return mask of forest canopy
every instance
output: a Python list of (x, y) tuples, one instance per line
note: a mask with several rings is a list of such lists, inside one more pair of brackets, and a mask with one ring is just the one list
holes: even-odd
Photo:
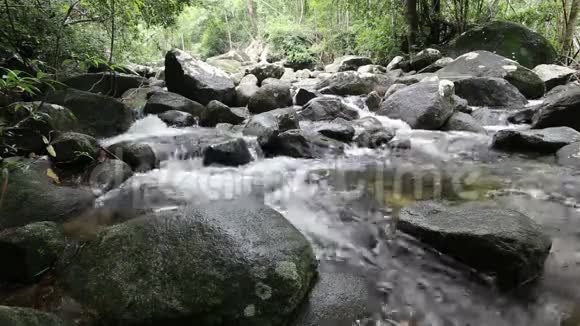
[(233, 49), (243, 49), (253, 44), (268, 45), (272, 59), (283, 58), (297, 65), (326, 63), (341, 55), (356, 54), (369, 56), (384, 64), (396, 54), (418, 51), (427, 46), (440, 46), (472, 27), (494, 20), (506, 20), (523, 24), (547, 37), (563, 57), (572, 58), (577, 56), (578, 41), (577, 30), (577, 16), (579, 0), (381, 0), (112, 0), (2, 0), (0, 15), (1, 30), (0, 57), (5, 61), (14, 56), (30, 65), (40, 65), (44, 71), (58, 70), (73, 60), (94, 62), (154, 64), (162, 60), (164, 53), (171, 48), (180, 48), (202, 58), (219, 55)]

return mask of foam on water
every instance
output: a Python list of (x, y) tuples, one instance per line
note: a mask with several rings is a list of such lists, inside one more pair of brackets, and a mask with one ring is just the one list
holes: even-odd
[(150, 115), (138, 120), (130, 127), (128, 131), (123, 134), (100, 141), (104, 147), (126, 141), (137, 141), (154, 136), (171, 136), (183, 134), (187, 134), (189, 128), (179, 129), (167, 126), (160, 118), (155, 115)]

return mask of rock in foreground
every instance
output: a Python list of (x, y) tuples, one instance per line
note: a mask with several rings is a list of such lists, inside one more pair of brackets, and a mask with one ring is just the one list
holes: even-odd
[(549, 98), (542, 104), (534, 116), (532, 127), (538, 129), (542, 128), (566, 126), (574, 129), (580, 131), (580, 120), (577, 118), (580, 111), (580, 87), (571, 88)]
[(399, 227), (403, 232), (410, 234), (427, 244), (444, 253), (482, 272), (495, 275), (502, 286), (508, 287), (517, 286), (539, 277), (542, 273), (544, 262), (551, 248), (551, 239), (542, 233), (540, 226), (528, 217), (516, 211), (496, 207), (486, 203), (471, 203), (454, 206), (445, 206), (441, 204), (432, 202), (422, 202), (414, 205), (402, 211)]
[(54, 315), (36, 310), (32, 309), (15, 307), (0, 306), (0, 325), (5, 326), (69, 326), (73, 324), (66, 322)]
[(572, 143), (580, 141), (580, 133), (568, 127), (555, 127), (546, 129), (521, 131), (517, 130), (501, 130), (494, 136), (493, 143), (493, 147), (498, 149), (510, 151), (523, 152), (553, 153), (557, 151), (561, 148)]
[(316, 273), (316, 263), (310, 244), (283, 216), (270, 208), (244, 200), (231, 202), (222, 201), (198, 208), (187, 207), (143, 217), (103, 230), (94, 241), (87, 244), (64, 274), (63, 281), (67, 289), (76, 299), (94, 309), (104, 324), (123, 325), (245, 325), (268, 326), (283, 325), (306, 296)]

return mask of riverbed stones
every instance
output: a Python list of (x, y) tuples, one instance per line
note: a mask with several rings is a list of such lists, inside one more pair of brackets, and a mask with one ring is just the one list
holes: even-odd
[(235, 86), (232, 80), (225, 72), (202, 61), (195, 59), (190, 55), (183, 51), (176, 49), (172, 49), (166, 54), (165, 61), (165, 77), (166, 85), (169, 91), (179, 94), (203, 105), (207, 105), (212, 100), (217, 100), (227, 105), (233, 105), (235, 98)]
[(105, 229), (89, 242), (63, 273), (61, 280), (68, 292), (76, 299), (96, 312), (100, 321), (106, 324), (146, 325), (171, 324), (272, 326), (284, 325), (305, 298), (316, 275), (316, 261), (309, 243), (282, 215), (267, 206), (247, 200), (226, 201), (222, 200), (206, 205), (182, 208), (148, 215)]
[(420, 202), (402, 210), (399, 225), (400, 230), (413, 236), (442, 252), (482, 272), (495, 275), (501, 286), (510, 287), (516, 287), (542, 276), (544, 262), (550, 252), (551, 244), (551, 239), (543, 233), (541, 227), (526, 215), (516, 211), (497, 207), (490, 203), (470, 203), (455, 205), (449, 205), (432, 202)]
[(257, 93), (260, 88), (260, 87), (253, 83), (242, 83), (238, 86), (236, 88), (237, 105), (242, 106), (247, 106), (251, 98)]
[(159, 161), (155, 152), (151, 145), (143, 143), (139, 143), (128, 141), (117, 143), (108, 147), (108, 151), (112, 153), (117, 157), (125, 162), (136, 172), (146, 172), (155, 168), (159, 165)]
[(545, 92), (545, 84), (536, 73), (515, 61), (487, 51), (480, 50), (478, 51), (470, 52), (462, 55), (436, 73), (441, 78), (455, 78), (465, 76), (502, 78), (507, 80), (511, 84), (515, 86), (525, 97), (535, 99), (543, 96)]
[(100, 151), (100, 146), (97, 140), (89, 135), (73, 132), (67, 132), (58, 135), (51, 143), (52, 148), (53, 146), (55, 156), (50, 158), (54, 163), (60, 166), (77, 166), (75, 167), (85, 166), (97, 159)]
[(296, 92), (295, 96), (294, 97), (294, 104), (297, 105), (302, 106), (306, 105), (309, 101), (319, 96), (316, 93), (303, 88), (299, 88)]
[(366, 74), (362, 74), (352, 71), (345, 72), (340, 72), (332, 75), (328, 78), (317, 83), (314, 88), (322, 94), (346, 96), (349, 95), (365, 95), (380, 87), (388, 88), (389, 84), (388, 78), (382, 75)]
[(566, 166), (580, 167), (580, 142), (576, 142), (565, 146), (558, 150), (556, 154), (558, 164)]
[(345, 120), (341, 118), (337, 118), (331, 122), (321, 127), (317, 128), (317, 132), (326, 137), (337, 140), (343, 142), (348, 143), (352, 141), (355, 135), (355, 129)]
[(523, 152), (554, 153), (563, 147), (572, 143), (580, 141), (580, 133), (573, 129), (566, 127), (552, 127), (552, 128), (528, 130), (501, 130), (496, 133), (493, 140), (493, 147), (499, 149), (509, 151)]
[(305, 158), (309, 159), (316, 158), (321, 158), (328, 155), (337, 155), (342, 153), (344, 149), (343, 143), (319, 134), (310, 134), (298, 129), (293, 129), (278, 134), (270, 138), (262, 147), (265, 154), (271, 157), (276, 156), (286, 156), (296, 158)]
[(196, 117), (189, 113), (181, 111), (174, 110), (170, 110), (165, 112), (158, 115), (159, 118), (169, 126), (179, 128), (188, 127), (192, 126), (196, 124)]
[(98, 163), (92, 170), (89, 176), (89, 183), (94, 192), (102, 194), (120, 186), (124, 182), (130, 178), (133, 174), (132, 168), (126, 163), (120, 160), (114, 159), (109, 159)]
[(455, 104), (453, 96), (453, 83), (448, 81), (442, 81), (440, 82), (428, 82), (418, 83), (399, 90), (383, 101), (378, 114), (394, 119), (399, 119), (409, 124), (412, 128), (416, 129), (439, 130), (454, 112)]

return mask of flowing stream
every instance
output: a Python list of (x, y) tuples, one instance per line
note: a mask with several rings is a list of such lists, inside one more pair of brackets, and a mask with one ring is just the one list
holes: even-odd
[[(135, 175), (120, 188), (105, 194), (98, 200), (98, 206), (130, 209), (141, 206), (162, 210), (183, 201), (194, 202), (248, 196), (258, 197), (279, 211), (310, 240), (319, 259), (345, 261), (365, 276), (376, 287), (378, 307), (371, 319), (373, 325), (397, 325), (400, 321), (413, 320), (422, 325), (560, 325), (564, 315), (572, 313), (580, 302), (580, 215), (578, 211), (580, 196), (580, 173), (571, 169), (557, 166), (552, 158), (532, 157), (495, 152), (489, 149), (492, 133), (500, 129), (517, 127), (506, 124), (504, 113), (497, 111), (487, 128), (489, 135), (460, 132), (443, 132), (412, 130), (403, 122), (373, 115), (365, 108), (359, 108), (347, 97), (347, 103), (358, 110), (361, 117), (374, 116), (390, 129), (397, 129), (397, 139), (411, 141), (410, 150), (376, 150), (348, 147), (344, 155), (314, 160), (297, 159), (285, 157), (263, 158), (255, 139), (244, 137), (252, 145), (255, 161), (239, 168), (219, 167), (204, 167), (200, 158), (189, 157), (183, 145), (159, 140), (172, 136), (196, 137), (204, 132), (204, 128), (177, 129), (168, 127), (155, 116), (146, 116), (137, 121), (126, 134), (102, 141), (107, 145), (129, 140), (150, 143), (163, 159), (159, 169)], [(383, 231), (388, 224), (389, 206), (384, 200), (396, 187), (405, 193), (406, 203), (433, 198), (440, 200), (493, 200), (500, 206), (521, 211), (540, 223), (553, 240), (552, 251), (546, 263), (544, 276), (533, 290), (501, 292), (463, 266), (423, 246), (413, 239), (401, 233), (391, 236)], [(416, 184), (406, 182), (407, 173), (425, 173), (424, 183)], [(318, 127), (321, 123), (303, 122), (301, 126), (305, 131)], [(446, 187), (447, 180), (461, 180), (458, 187)], [(241, 131), (229, 130), (223, 133), (242, 137)], [(432, 174), (442, 182), (429, 182)]]

